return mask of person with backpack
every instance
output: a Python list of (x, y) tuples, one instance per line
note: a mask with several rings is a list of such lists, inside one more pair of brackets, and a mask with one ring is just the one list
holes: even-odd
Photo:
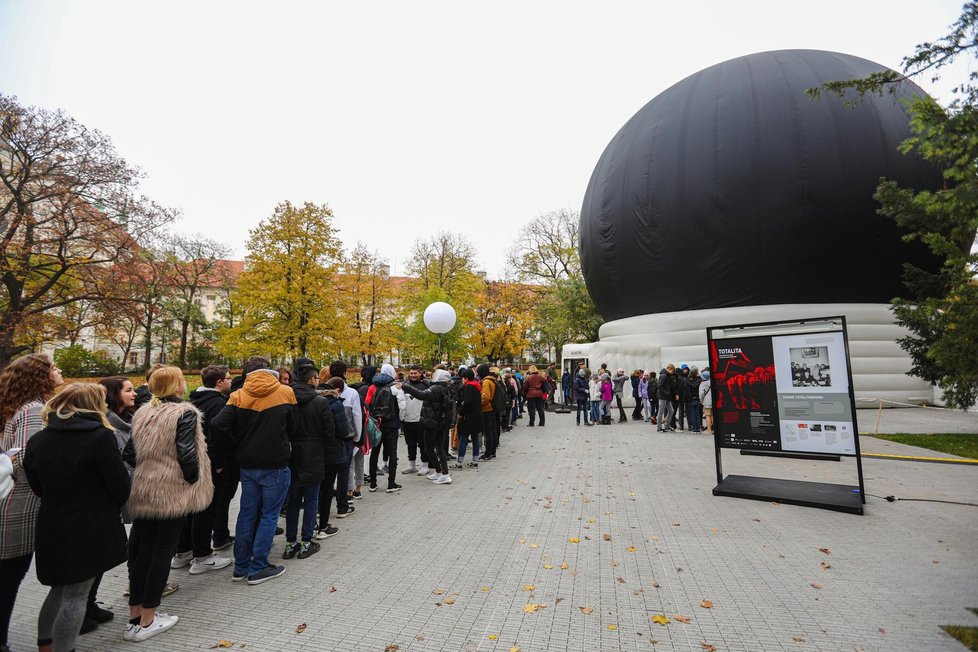
[(612, 381), (608, 373), (604, 373), (600, 375), (601, 385), (601, 418), (600, 423), (604, 425), (611, 425), (611, 404), (614, 394)]
[(488, 364), (482, 364), (476, 367), (481, 385), (481, 411), (483, 423), (483, 431), (485, 439), (485, 447), (481, 458), (482, 462), (494, 459), (498, 440), (499, 422), (494, 400), (497, 391), (498, 377), (490, 368)]
[(704, 369), (700, 374), (701, 382), (698, 390), (698, 394), (701, 405), (705, 415), (706, 423), (706, 432), (713, 433), (713, 416), (712, 409), (713, 405), (712, 396), (710, 374), (709, 369)]
[(451, 374), (443, 369), (435, 369), (432, 375), (430, 384), (424, 389), (419, 389), (416, 385), (405, 383), (400, 387), (407, 395), (422, 401), (421, 422), (424, 428), (424, 439), (428, 446), (427, 454), (432, 470), (425, 476), (436, 485), (451, 484), (452, 480), (448, 467), (447, 444), (448, 431), (454, 422), (456, 411), (456, 400), (453, 389)]
[(471, 468), (477, 468), (480, 450), (479, 435), (483, 424), (481, 406), (482, 388), (472, 369), (467, 368), (459, 372), (463, 382), (459, 396), (459, 445), (457, 462), (454, 468), (463, 468), (464, 459), (467, 441), (471, 441), (472, 447), (472, 461), (467, 465)]
[(673, 424), (674, 413), (673, 400), (678, 400), (675, 369), (674, 365), (670, 363), (660, 371), (656, 388), (656, 394), (659, 404), (657, 431), (661, 432), (665, 431), (674, 432), (675, 428)]
[[(360, 397), (356, 389), (346, 384), (347, 364), (341, 361), (333, 361), (329, 366), (328, 370), (322, 370), (320, 375), (321, 385), (329, 384), (331, 388), (336, 389), (346, 411), (350, 430), (350, 440), (352, 444), (349, 479), (347, 485), (347, 495), (353, 499), (362, 499), (361, 488), (364, 476), (363, 465), (364, 456), (362, 448), (363, 439), (363, 416)], [(342, 387), (337, 386), (334, 379), (341, 381)], [(323, 379), (324, 374), (329, 377)]]
[(500, 386), (503, 388), (505, 395), (502, 399), (504, 402), (500, 416), (501, 422), (501, 432), (509, 432), (513, 429), (514, 421), (512, 420), (514, 403), (517, 391), (517, 387), (510, 368), (505, 368), (502, 372), (502, 376), (500, 380)]
[[(381, 438), (380, 442), (388, 458), (388, 482), (387, 493), (393, 493), (401, 490), (402, 486), (396, 483), (398, 437), (402, 419), (405, 413), (406, 405), (404, 393), (395, 386), (396, 372), (391, 364), (384, 364), (380, 372), (373, 377), (372, 383), (365, 396), (365, 402), (368, 419), (372, 420), (380, 430)], [(378, 489), (376, 480), (381, 447), (373, 447), (370, 456), (370, 492), (374, 492)]]
[[(427, 452), (423, 443), (424, 428), (421, 423), (422, 402), (415, 399), (409, 395), (406, 395), (406, 408), (402, 426), (408, 451), (408, 466), (400, 473), (426, 475), (430, 472), (428, 463)], [(418, 389), (426, 389), (430, 382), (422, 377), (421, 367), (417, 365), (412, 365), (409, 370), (408, 378), (399, 386), (411, 385)], [(420, 473), (416, 462), (420, 449)]]

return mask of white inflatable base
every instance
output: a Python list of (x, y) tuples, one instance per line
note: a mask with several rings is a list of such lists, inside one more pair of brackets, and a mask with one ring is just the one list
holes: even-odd
[(888, 304), (786, 304), (777, 305), (700, 310), (644, 315), (608, 322), (601, 326), (599, 342), (584, 344), (568, 344), (562, 347), (562, 359), (586, 358), (591, 370), (606, 362), (611, 370), (622, 368), (629, 374), (637, 368), (657, 372), (668, 363), (695, 365), (701, 368), (707, 365), (706, 327), (829, 317), (842, 315), (846, 317), (854, 389), (857, 403), (867, 406), (880, 400), (910, 404), (933, 403), (935, 398), (933, 385), (908, 374), (912, 361), (895, 341), (907, 334), (906, 330), (896, 325)]

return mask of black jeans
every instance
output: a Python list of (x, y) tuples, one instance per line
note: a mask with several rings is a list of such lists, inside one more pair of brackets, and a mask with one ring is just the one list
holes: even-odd
[(642, 419), (643, 407), (642, 399), (638, 396), (634, 396), (635, 406), (633, 410), (632, 415), (633, 420)]
[(485, 449), (482, 456), (495, 455), (498, 443), (499, 431), (499, 422), (495, 410), (482, 413), (483, 431), (485, 434)]
[(212, 505), (213, 511), (213, 541), (218, 544), (226, 542), (230, 536), (229, 523), (229, 511), (230, 505), (237, 491), (240, 480), (240, 471), (235, 461), (229, 459), (224, 471), (216, 477), (224, 476), (220, 485), (215, 482), (215, 493)]
[(529, 425), (534, 425), (535, 412), (539, 413), (539, 426), (545, 426), (545, 420), (544, 401), (542, 397), (537, 397), (535, 398), (527, 398), (527, 408), (529, 415)]
[(335, 464), (326, 463), (325, 468), (325, 477), (320, 485), (319, 496), (319, 518), (320, 528), (324, 529), (329, 522), (329, 518), (332, 502), (335, 494), (338, 514), (349, 511), (349, 497), (347, 493), (350, 471), (350, 461), (345, 463)]
[[(388, 486), (389, 488), (396, 484), (395, 479), (397, 469), (398, 437), (398, 430), (394, 429), (386, 430), (382, 429), (382, 438), (381, 442), (385, 457), (388, 462)], [(371, 448), (371, 453), (369, 463), (369, 469), (372, 486), (376, 486), (377, 471), (379, 458), (381, 453), (381, 446)]]
[(224, 475), (227, 471), (218, 474), (212, 470), (212, 481), (215, 488), (215, 497), (207, 508), (201, 512), (188, 515), (178, 541), (177, 552), (182, 553), (192, 551), (194, 558), (202, 558), (213, 554), (211, 539), (214, 526), (217, 503), (217, 495), (224, 480)]
[(420, 422), (405, 422), (402, 423), (404, 435), (408, 450), (408, 458), (411, 463), (416, 462), (418, 450), (420, 447), (421, 460), (423, 464), (428, 461), (426, 452), (423, 445), (423, 428)]
[(619, 419), (623, 421), (627, 419), (622, 403), (622, 395), (615, 395), (616, 403), (620, 414)]
[(447, 447), (448, 435), (447, 430), (429, 429), (426, 428), (424, 432), (425, 441), (428, 447), (428, 453), (429, 467), (433, 470), (446, 475), (449, 473), (448, 464), (448, 454)]
[(577, 423), (581, 423), (581, 417), (582, 411), (584, 416), (584, 422), (589, 423), (590, 405), (589, 399), (576, 399), (577, 417)]
[(7, 645), (9, 626), (19, 587), (31, 564), (33, 552), (26, 555), (0, 560), (0, 644)]
[(186, 516), (170, 519), (148, 519), (136, 518), (131, 529), (129, 540), (129, 581), (130, 589), (129, 606), (140, 605), (146, 608), (155, 608), (159, 606), (161, 598), (170, 570), (170, 561), (176, 551), (178, 539), (186, 520)]

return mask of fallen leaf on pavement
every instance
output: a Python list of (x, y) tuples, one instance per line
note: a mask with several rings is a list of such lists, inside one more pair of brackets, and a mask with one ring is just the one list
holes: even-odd
[(757, 523), (761, 522), (760, 519), (756, 518), (753, 518), (752, 521), (755, 522), (759, 522)]
[(494, 634), (490, 634), (486, 637), (490, 640), (497, 640), (498, 636)]
[(683, 623), (689, 623), (690, 621), (691, 620), (687, 617), (680, 615), (674, 615), (673, 618), (675, 621)]
[(612, 537), (610, 533), (604, 533), (603, 536), (603, 540), (606, 541), (611, 541)]
[(537, 543), (531, 543), (530, 546), (531, 549), (534, 549), (539, 548), (539, 544)]
[(816, 582), (812, 582), (811, 585), (813, 588), (818, 589), (822, 589), (822, 585)]
[(663, 615), (655, 615), (651, 617), (651, 621), (662, 626), (666, 626), (670, 622), (669, 618)]
[(510, 652), (521, 652), (521, 648), (516, 646), (514, 646), (510, 648)]
[(633, 590), (633, 595), (637, 596), (644, 592), (644, 591), (645, 590), (640, 588), (634, 591)]
[(558, 604), (564, 600), (564, 598), (562, 597), (556, 597), (555, 600), (555, 605)]
[(544, 563), (543, 568), (549, 570), (554, 568), (555, 567), (551, 564), (545, 564)]
[(563, 570), (568, 568), (569, 567), (567, 563), (565, 562), (564, 562), (560, 564), (560, 569), (562, 569)]
[(660, 588), (660, 584), (657, 582), (653, 582), (653, 588), (657, 588), (656, 589)]
[(589, 615), (593, 612), (593, 608), (589, 607), (579, 607), (580, 611), (585, 615)]
[(231, 641), (225, 640), (221, 640), (214, 645), (210, 646), (210, 649), (225, 648), (230, 648), (235, 644)]
[(635, 496), (637, 495), (636, 492), (632, 491), (633, 492), (628, 492), (628, 495), (631, 496)]
[(701, 647), (702, 649), (707, 651), (708, 652), (716, 652), (717, 650), (716, 646), (715, 646), (704, 641), (701, 641)]
[(534, 613), (537, 611), (546, 607), (546, 604), (537, 604), (529, 603), (522, 608), (525, 613)]
[(798, 636), (793, 636), (791, 641), (798, 642), (806, 642), (806, 639), (802, 637)]
[(881, 635), (885, 635), (886, 633), (885, 629), (881, 628), (879, 628), (878, 631)]
[(632, 546), (632, 547), (625, 548), (627, 552), (633, 553), (637, 551), (637, 548)]
[(456, 599), (448, 597), (443, 600), (443, 603), (447, 605), (451, 605), (455, 603)]
[(489, 592), (491, 587), (483, 586), (481, 588), (480, 586), (480, 591), (485, 592)]
[(573, 537), (566, 540), (570, 543), (574, 543), (575, 544), (580, 543), (580, 538), (574, 537)]
[(831, 554), (831, 550), (828, 548), (826, 548), (822, 547), (824, 548), (819, 548), (819, 551), (827, 555)]
[(607, 629), (611, 631), (614, 631), (618, 629), (618, 626), (614, 624), (609, 624), (608, 626), (607, 624)]
[(396, 652), (399, 650), (399, 646), (395, 644), (390, 644), (392, 645), (387, 645), (384, 650), (384, 652)]
[(298, 625), (296, 629), (296, 633), (300, 633), (304, 632), (307, 627), (307, 623), (303, 623), (299, 625)]
[(703, 608), (709, 609), (713, 607), (713, 605), (712, 601), (704, 600), (702, 600), (700, 606)]
[(833, 567), (831, 565), (824, 562), (823, 561), (820, 565), (821, 569), (823, 570), (827, 570)]
[(330, 590), (328, 591), (331, 593), (336, 592), (337, 590), (335, 586), (331, 586)]
[(618, 567), (620, 564), (620, 562), (614, 560), (611, 562), (611, 566), (614, 567)]
[(425, 637), (423, 635), (419, 634), (415, 637), (415, 640), (420, 641), (424, 641), (425, 639)]
[(622, 584), (626, 583), (626, 580), (622, 577), (620, 576), (616, 578), (616, 580), (617, 582)]
[(536, 590), (536, 586), (532, 584), (527, 584), (522, 586), (523, 590), (530, 591)]
[(440, 588), (438, 588), (433, 591), (434, 596), (435, 595), (443, 595), (445, 592), (445, 590)]

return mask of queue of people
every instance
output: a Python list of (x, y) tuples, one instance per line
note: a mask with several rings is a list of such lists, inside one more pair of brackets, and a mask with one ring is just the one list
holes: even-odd
[[(274, 562), (274, 537), (285, 534), (282, 559), (305, 559), (321, 550), (320, 541), (339, 533), (330, 520), (351, 517), (364, 484), (373, 493), (386, 475), (386, 493), (398, 493), (398, 441), (404, 433), (409, 462), (399, 475), (421, 475), (435, 485), (452, 485), (452, 469), (473, 468), (495, 458), (504, 436), (529, 412), (528, 426), (546, 426), (545, 406), (557, 390), (553, 372), (530, 367), (526, 373), (484, 365), (448, 370), (439, 365), (428, 374), (413, 365), (405, 378), (390, 365), (363, 368), (360, 382), (347, 384), (347, 365), (339, 360), (321, 369), (309, 358), (298, 358), (291, 369), (274, 367), (261, 355), (247, 359), (241, 377), (233, 379), (227, 367), (212, 364), (201, 371), (201, 386), (185, 399), (187, 384), (180, 368), (153, 365), (139, 389), (126, 377), (105, 378), (98, 383), (75, 382), (64, 386), (60, 371), (46, 355), (32, 354), (16, 360), (0, 373), (0, 450), (11, 465), (12, 483), (0, 496), (0, 652), (9, 652), (8, 629), (19, 586), (34, 560), (39, 581), (51, 589), (36, 618), (40, 652), (73, 650), (78, 636), (111, 621), (115, 615), (97, 603), (102, 573), (127, 562), (129, 618), (121, 632), (123, 640), (140, 643), (171, 629), (180, 618), (160, 611), (162, 599), (180, 587), (168, 579), (171, 571), (185, 569), (197, 576), (233, 566), (230, 581), (258, 585), (282, 576), (287, 568)], [(230, 505), (240, 486), (240, 503), (232, 535), (228, 520)], [(57, 534), (67, 528), (73, 533), (72, 547), (61, 546)], [(471, 462), (465, 463), (466, 447), (472, 447)], [(220, 554), (233, 547), (233, 559)], [(277, 527), (283, 514), (286, 528)]]

